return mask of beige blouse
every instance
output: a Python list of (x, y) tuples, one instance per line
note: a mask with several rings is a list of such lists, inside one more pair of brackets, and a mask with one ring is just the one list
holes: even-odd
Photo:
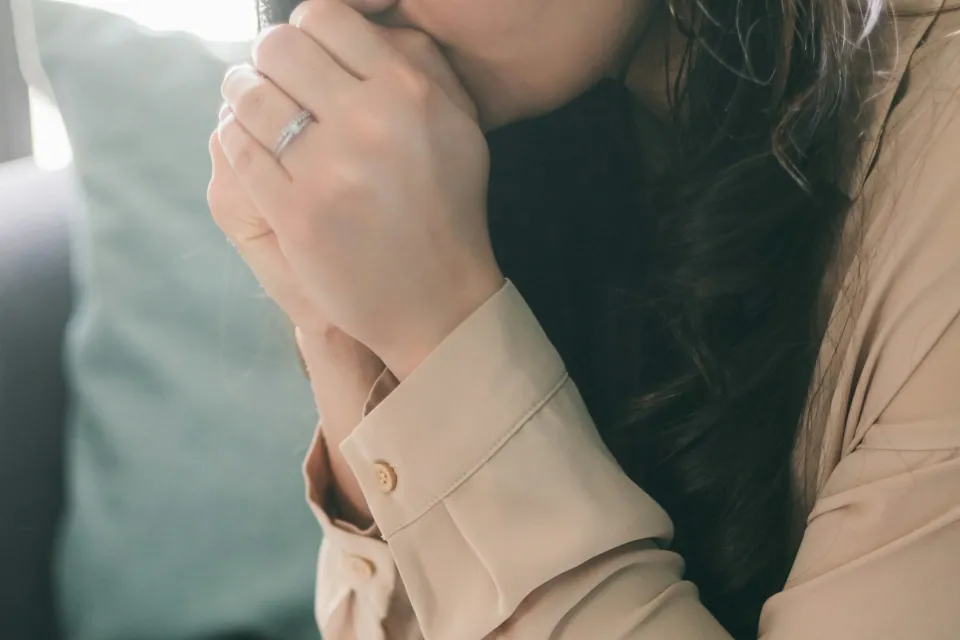
[[(325, 534), (320, 551), (315, 615), (326, 640), (479, 640), (486, 638), (574, 640), (722, 639), (730, 636), (699, 602), (696, 586), (683, 580), (683, 559), (667, 549), (673, 527), (666, 512), (625, 476), (603, 444), (564, 365), (519, 292), (509, 283), (468, 319), (401, 385), (386, 372), (374, 389), (360, 425), (341, 447), (376, 518), (376, 531), (360, 532), (323, 511), (329, 483), (323, 439), (318, 436), (305, 464), (309, 500)], [(874, 38), (872, 68), (878, 78), (856, 117), (869, 131), (848, 177), (849, 193), (858, 199), (850, 227), (859, 251), (843, 263), (838, 282), (858, 295), (837, 295), (820, 361), (831, 391), (810, 401), (827, 425), (817, 438), (814, 456), (797, 454), (797, 477), (809, 478), (810, 508), (800, 548), (786, 587), (764, 605), (759, 634), (768, 640), (960, 640), (960, 0), (897, 0), (896, 19), (886, 19)]]

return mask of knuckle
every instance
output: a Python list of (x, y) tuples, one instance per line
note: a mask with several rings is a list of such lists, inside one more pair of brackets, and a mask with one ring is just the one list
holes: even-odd
[(422, 31), (411, 29), (398, 29), (394, 30), (390, 30), (393, 45), (403, 53), (409, 53), (418, 54), (431, 53), (435, 51), (436, 46), (432, 38)]
[(406, 100), (414, 106), (423, 107), (429, 104), (433, 98), (434, 90), (434, 86), (426, 76), (418, 70), (408, 66), (406, 66), (397, 71), (397, 80)]
[(208, 156), (209, 154), (212, 181), (217, 179), (223, 172), (229, 168), (229, 160), (220, 142), (219, 136), (219, 132), (214, 132), (208, 142)]
[(229, 227), (231, 206), (229, 205), (231, 199), (217, 180), (211, 180), (207, 190), (207, 200), (212, 218), (219, 228), (225, 230)]
[(208, 184), (206, 191), (206, 198), (211, 214), (215, 221), (219, 222), (218, 218), (221, 213), (221, 204), (220, 195), (216, 181), (212, 179)]
[(258, 82), (245, 90), (237, 98), (234, 105), (234, 109), (238, 114), (242, 114), (249, 117), (257, 117), (264, 111), (264, 107), (268, 99), (269, 94), (267, 85), (263, 82)]
[(333, 13), (342, 7), (335, 6), (342, 2), (342, 0), (310, 0), (300, 4), (291, 15), (291, 23), (295, 25), (313, 24), (324, 24)]
[(239, 174), (247, 172), (254, 166), (256, 157), (256, 151), (255, 146), (252, 140), (248, 138), (245, 138), (238, 142), (235, 148), (232, 163), (234, 170)]
[(272, 27), (259, 35), (252, 46), (252, 58), (256, 66), (261, 69), (272, 68), (286, 60), (291, 40), (295, 37), (296, 28), (289, 24), (283, 23)]

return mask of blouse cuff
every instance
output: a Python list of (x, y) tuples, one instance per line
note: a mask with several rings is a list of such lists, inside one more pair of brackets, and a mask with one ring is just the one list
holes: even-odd
[(316, 592), (316, 617), (321, 628), (325, 628), (332, 617), (352, 593), (356, 596), (365, 619), (379, 620), (386, 618), (398, 580), (396, 566), (387, 545), (381, 538), (377, 526), (362, 530), (349, 522), (339, 518), (332, 497), (332, 481), (330, 477), (326, 443), (318, 426), (303, 468), (308, 502), (324, 533), (318, 566)]
[[(402, 384), (383, 397), (340, 447), (354, 473), (385, 539), (426, 513), (487, 460), (561, 387), (568, 377), (563, 363), (513, 284), (509, 282), (447, 337)], [(513, 362), (525, 362), (531, 366), (516, 367)]]
[[(426, 514), (487, 463), (533, 416), (550, 403), (562, 389), (571, 385), (562, 359), (514, 285), (508, 280), (502, 288), (457, 328), (398, 386), (383, 378), (388, 391), (380, 394), (375, 405), (340, 448), (358, 481), (385, 540)], [(604, 448), (601, 458), (611, 458)]]

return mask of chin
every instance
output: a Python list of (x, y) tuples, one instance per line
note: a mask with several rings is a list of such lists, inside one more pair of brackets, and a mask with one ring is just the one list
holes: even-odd
[(533, 118), (552, 112), (575, 99), (605, 77), (615, 77), (601, 67), (585, 70), (581, 73), (563, 78), (553, 78), (538, 74), (498, 74), (487, 66), (460, 60), (451, 60), (455, 70), (477, 107), (480, 125), (484, 131), (496, 129), (516, 122)]

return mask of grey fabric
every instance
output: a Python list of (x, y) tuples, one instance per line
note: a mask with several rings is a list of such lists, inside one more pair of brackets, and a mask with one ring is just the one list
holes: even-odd
[(70, 215), (80, 203), (70, 171), (48, 173), (37, 170), (29, 159), (0, 165), (0, 639), (46, 640), (56, 636), (51, 580), (51, 562), (57, 520), (62, 507), (62, 432), (65, 419), (65, 390), (61, 361), (63, 335), (70, 308), (70, 287), (68, 238)]

